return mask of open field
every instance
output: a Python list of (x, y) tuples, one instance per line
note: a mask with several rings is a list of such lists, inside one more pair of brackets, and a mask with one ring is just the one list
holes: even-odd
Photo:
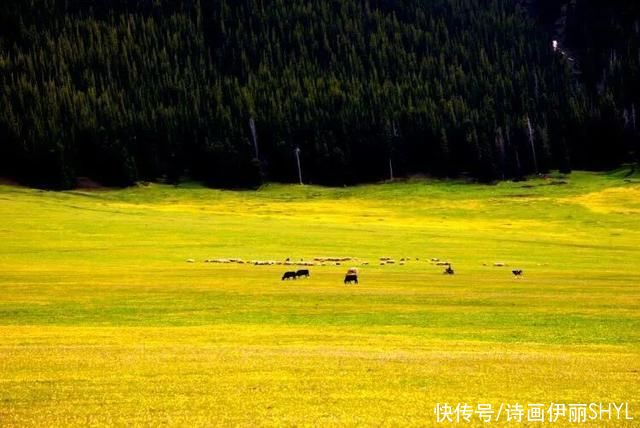
[[(609, 426), (640, 426), (640, 181), (620, 171), (607, 174), (575, 173), (569, 177), (487, 186), (435, 181), (414, 181), (339, 189), (270, 185), (257, 192), (216, 191), (191, 185), (51, 193), (11, 186), (0, 187), (0, 426), (154, 425), (330, 425), (434, 426), (436, 403), (553, 403), (628, 402), (633, 421), (610, 421)], [(311, 278), (285, 282), (279, 280), (286, 267), (204, 263), (204, 259), (238, 257), (247, 260), (313, 259), (318, 256), (351, 256), (371, 263), (360, 268), (360, 286), (343, 286), (342, 277), (348, 265), (311, 267)], [(457, 275), (446, 277), (430, 258), (452, 261)], [(411, 259), (404, 265), (378, 265), (381, 256)], [(523, 268), (525, 277), (516, 280), (510, 270)], [(477, 417), (462, 426), (483, 425)]]

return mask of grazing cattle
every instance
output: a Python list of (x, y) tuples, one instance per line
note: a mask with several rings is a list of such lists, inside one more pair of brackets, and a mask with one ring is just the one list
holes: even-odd
[(358, 276), (355, 274), (347, 274), (344, 279), (344, 284), (355, 282), (355, 284), (358, 284)]
[(309, 277), (310, 275), (310, 273), (308, 269), (299, 269), (301, 270), (297, 270), (296, 275), (298, 277)]
[(297, 273), (294, 271), (288, 271), (284, 273), (282, 277), (282, 280), (291, 279), (297, 279)]
[(452, 267), (450, 265), (444, 270), (443, 274), (450, 275), (454, 275), (454, 271)]
[(512, 271), (513, 275), (517, 277), (522, 276), (523, 272), (524, 271), (520, 269), (518, 270), (514, 270)]

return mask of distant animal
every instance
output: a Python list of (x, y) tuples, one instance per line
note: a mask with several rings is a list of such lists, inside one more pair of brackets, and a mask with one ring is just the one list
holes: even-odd
[(299, 269), (301, 270), (297, 270), (296, 275), (298, 277), (309, 277), (310, 275), (310, 273), (308, 269)]
[(293, 271), (288, 271), (284, 273), (282, 277), (282, 280), (291, 279), (297, 279), (297, 272)]
[(450, 265), (444, 270), (443, 274), (450, 275), (454, 275), (454, 271), (452, 267)]
[(347, 274), (344, 279), (344, 284), (355, 282), (355, 284), (358, 284), (358, 276), (355, 274)]
[(348, 269), (346, 275), (357, 275), (358, 273), (358, 269), (354, 267), (352, 267)]
[(520, 269), (518, 270), (512, 270), (513, 275), (517, 277), (522, 276), (523, 272), (524, 271)]

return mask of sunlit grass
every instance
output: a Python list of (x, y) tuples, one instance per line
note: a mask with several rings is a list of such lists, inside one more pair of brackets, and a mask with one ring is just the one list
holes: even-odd
[[(0, 425), (58, 426), (96, 424), (137, 425), (433, 425), (435, 402), (504, 403), (628, 401), (636, 421), (612, 421), (610, 426), (631, 426), (640, 418), (640, 224), (638, 216), (639, 182), (621, 170), (608, 174), (584, 173), (489, 186), (450, 181), (414, 181), (336, 189), (307, 186), (269, 185), (257, 192), (234, 192), (206, 189), (196, 184), (53, 193), (0, 185)], [(247, 260), (309, 260), (321, 256), (350, 256), (370, 263), (360, 267), (360, 286), (343, 286), (342, 275), (351, 264), (311, 267), (311, 278), (283, 283), (279, 276), (289, 267), (204, 263), (204, 259), (237, 257)], [(442, 268), (429, 262), (432, 257), (453, 262), (456, 276), (442, 276)], [(378, 265), (381, 256), (409, 259), (405, 265)], [(513, 267), (525, 270), (524, 278), (516, 280), (510, 272)]]

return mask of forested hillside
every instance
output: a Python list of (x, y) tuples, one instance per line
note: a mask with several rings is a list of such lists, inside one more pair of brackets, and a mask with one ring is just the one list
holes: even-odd
[[(87, 176), (107, 185), (127, 185), (139, 180), (195, 178), (216, 186), (254, 187), (264, 180), (289, 181), (298, 179), (294, 150), (299, 146), (304, 179), (309, 182), (338, 185), (388, 178), (392, 166), (396, 176), (419, 173), (443, 176), (469, 175), (484, 180), (515, 178), (553, 168), (605, 168), (629, 159), (638, 142), (638, 33), (637, 8), (630, 0), (609, 3), (605, 12), (585, 6), (552, 7), (540, 2), (505, 0), (203, 0), (172, 2), (166, 0), (3, 0), (0, 13), (0, 176), (11, 176), (31, 185), (58, 188), (73, 187), (77, 176)], [(552, 47), (561, 20), (564, 51)]]
[[(640, 2), (633, 0), (590, 1), (586, 0), (530, 0), (529, 4), (538, 20), (558, 43), (558, 53), (567, 58), (576, 80), (586, 97), (575, 107), (584, 119), (585, 126), (577, 130), (575, 147), (572, 153), (573, 162), (577, 165), (592, 168), (602, 167), (601, 159), (606, 159), (605, 165), (614, 161), (623, 153), (633, 152), (636, 162), (638, 154), (638, 131), (640, 127), (640, 28)], [(614, 151), (605, 151), (613, 145)]]

